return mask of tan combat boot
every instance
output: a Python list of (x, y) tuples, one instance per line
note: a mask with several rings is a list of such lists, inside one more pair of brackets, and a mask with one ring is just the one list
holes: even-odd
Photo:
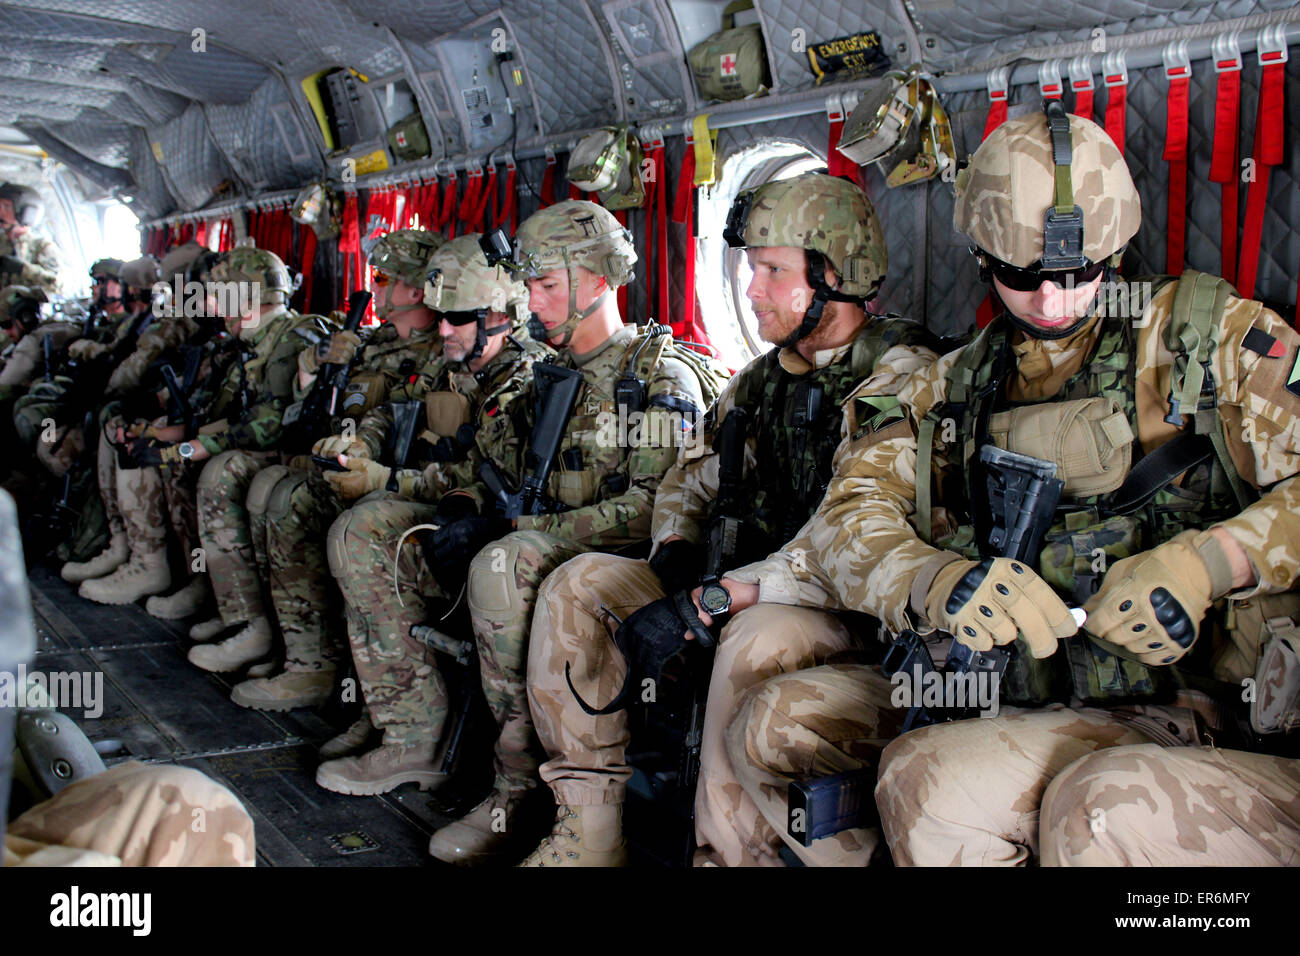
[(501, 853), (509, 840), (518, 809), (528, 791), (496, 791), (462, 818), (440, 829), (433, 834), (429, 846), (430, 855), (445, 862), (472, 865), (489, 861)]
[(520, 863), (521, 867), (567, 866), (576, 867), (626, 867), (627, 853), (621, 830), (621, 804), (599, 804), (580, 806), (562, 805), (558, 808), (556, 821), (551, 832), (533, 853)]
[(265, 656), (272, 650), (272, 640), (270, 624), (264, 617), (249, 622), (235, 635), (220, 643), (211, 645), (203, 644), (191, 648), (187, 656), (191, 663), (205, 670), (215, 672), (229, 672), (256, 661)]
[(150, 615), (163, 620), (179, 620), (189, 617), (202, 609), (208, 598), (210, 591), (205, 574), (194, 574), (184, 587), (169, 595), (164, 596), (160, 595), (152, 597), (146, 602), (146, 610)]
[(360, 756), (345, 757), (328, 761), (318, 767), (316, 778), (317, 784), (331, 791), (352, 795), (374, 795), (388, 792), (405, 783), (416, 782), (421, 790), (428, 790), (443, 783), (448, 776), (439, 770), (435, 758), (436, 744), (430, 743), (413, 746), (383, 745)]
[(234, 687), (230, 699), (239, 706), (268, 711), (286, 711), (302, 707), (313, 707), (325, 703), (330, 697), (334, 683), (334, 667), (315, 671), (287, 671), (271, 678), (258, 678), (244, 681)]
[(188, 635), (191, 640), (197, 643), (206, 643), (224, 631), (227, 627), (219, 615), (195, 624), (189, 629)]
[(124, 531), (113, 535), (107, 548), (95, 556), (84, 562), (66, 562), (60, 572), (63, 579), (71, 583), (80, 583), (90, 579), (102, 577), (111, 573), (128, 561), (129, 555), (128, 542)]
[(107, 576), (83, 581), (78, 592), (83, 598), (106, 605), (120, 605), (132, 603), (143, 597), (166, 591), (171, 586), (171, 576), (165, 549), (146, 553), (133, 553), (130, 560)]
[(319, 747), (318, 754), (323, 762), (355, 754), (364, 749), (375, 729), (367, 711), (363, 711), (361, 716), (343, 732), (328, 740)]

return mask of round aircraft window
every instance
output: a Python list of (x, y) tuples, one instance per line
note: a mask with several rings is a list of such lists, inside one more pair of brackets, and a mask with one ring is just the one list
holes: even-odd
[(756, 323), (745, 292), (752, 276), (744, 251), (726, 246), (721, 237), (731, 203), (740, 191), (772, 181), (790, 178), (810, 171), (825, 170), (825, 160), (799, 143), (787, 141), (767, 141), (736, 152), (724, 162), (719, 187), (710, 196), (700, 192), (700, 216), (699, 235), (705, 240), (699, 244), (699, 276), (720, 276), (722, 282), (697, 282), (697, 295), (710, 337), (727, 367), (738, 369), (772, 346), (759, 338)]

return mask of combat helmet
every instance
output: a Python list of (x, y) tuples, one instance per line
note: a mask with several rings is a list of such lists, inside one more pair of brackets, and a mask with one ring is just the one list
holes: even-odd
[(0, 186), (0, 199), (9, 199), (13, 205), (15, 218), (18, 225), (28, 227), (38, 224), (43, 216), (44, 204), (36, 190), (31, 187), (11, 182), (7, 182)]
[[(403, 229), (387, 233), (372, 241), (366, 250), (372, 268), (413, 288), (420, 289), (425, 285), (428, 260), (446, 241), (441, 234), (425, 230), (413, 229)], [(423, 302), (394, 307), (386, 296), (383, 306), (375, 309), (376, 315), (383, 319), (396, 312), (408, 311), (423, 308)]]
[[(1141, 204), (1127, 164), (1107, 132), (1092, 121), (1065, 112), (1059, 101), (1047, 101), (1044, 109), (1000, 124), (982, 143), (957, 178), (953, 225), (972, 239), (986, 280), (990, 270), (1009, 287), (1022, 280), (1036, 289), (1042, 272), (1058, 272), (1063, 278), (1083, 284), (1118, 266), (1123, 250), (1141, 225)], [(1008, 320), (1038, 338), (1060, 338), (1073, 333), (1087, 318), (1064, 329), (1049, 332), (1029, 325), (1008, 312)]]
[(176, 276), (181, 276), (182, 284), (187, 277), (192, 266), (207, 250), (194, 239), (170, 249), (162, 258), (159, 268), (163, 281), (170, 284), (176, 281)]
[(24, 335), (30, 332), (40, 323), (42, 305), (48, 301), (46, 293), (41, 288), (31, 288), (21, 285), (10, 285), (0, 290), (0, 328), (12, 323), (16, 323)]
[[(488, 337), (508, 331), (524, 312), (528, 296), (524, 283), (500, 265), (487, 265), (480, 247), (480, 234), (470, 233), (451, 240), (436, 251), (428, 262), (423, 302), (427, 307), (438, 312), (452, 325), (462, 325), (474, 320), (478, 329), (475, 347), (465, 360), (470, 361), (481, 356)], [(488, 312), (505, 313), (508, 317), (507, 323), (488, 328)]]
[(255, 283), (260, 287), (259, 303), (263, 305), (272, 304), (286, 304), (297, 285), (291, 280), (287, 268), (280, 258), (270, 251), (249, 246), (234, 248), (226, 253), (224, 259), (212, 267), (210, 275), (213, 281)]
[[(567, 346), (579, 322), (596, 311), (613, 289), (623, 286), (632, 280), (637, 256), (630, 233), (609, 210), (589, 201), (565, 200), (537, 212), (521, 224), (515, 238), (513, 257), (516, 269), (526, 276), (534, 278), (559, 269), (566, 270), (569, 286), (569, 313), (566, 321), (548, 332), (539, 330), (540, 322), (530, 324), (530, 332), (537, 338), (560, 337), (560, 347)], [(579, 311), (577, 304), (577, 270), (579, 266), (606, 279), (610, 288), (597, 297), (586, 309)]]
[[(876, 295), (887, 273), (888, 254), (880, 222), (865, 192), (852, 182), (822, 173), (807, 173), (796, 177), (770, 182), (739, 193), (731, 206), (723, 236), (731, 247), (790, 247), (804, 249), (808, 264), (807, 281), (815, 293), (800, 326), (779, 346), (789, 348), (812, 332), (820, 320), (826, 302), (832, 300), (862, 304)], [(834, 289), (825, 282), (825, 265), (830, 265), (840, 281)]]

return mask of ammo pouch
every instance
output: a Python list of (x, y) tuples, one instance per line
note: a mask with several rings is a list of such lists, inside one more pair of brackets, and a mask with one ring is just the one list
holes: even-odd
[(345, 389), (340, 393), (335, 415), (357, 420), (379, 404), (386, 392), (384, 372), (372, 372), (358, 374), (351, 376)]
[[(448, 390), (425, 393), (425, 417), (427, 432), (422, 436), (432, 444), (441, 438), (454, 438), (461, 426), (470, 422), (470, 405), (468, 399), (460, 393)], [(431, 432), (434, 438), (428, 437)]]
[(722, 15), (722, 30), (710, 36), (689, 51), (687, 58), (701, 98), (726, 101), (741, 99), (766, 89), (770, 84), (767, 58), (760, 26), (756, 24), (734, 27), (734, 16), (736, 12), (753, 8), (752, 0), (736, 0), (725, 8)]
[(1300, 624), (1300, 593), (1292, 591), (1278, 594), (1259, 595), (1229, 603), (1226, 625), (1228, 640), (1217, 652), (1212, 664), (1212, 674), (1219, 680), (1249, 687), (1245, 680), (1253, 680), (1253, 699), (1249, 694), (1251, 727), (1259, 734), (1289, 732), (1300, 726)]
[(1017, 407), (991, 416), (989, 428), (991, 438), (997, 446), (1057, 464), (1057, 476), (1065, 481), (1063, 496), (1075, 499), (1110, 493), (1120, 487), (1128, 473), (1132, 456), (1133, 431), (1118, 402), (1103, 396), (1085, 399)]
[(420, 113), (416, 111), (393, 124), (386, 133), (389, 150), (398, 161), (406, 162), (428, 157), (430, 153), (430, 143)]

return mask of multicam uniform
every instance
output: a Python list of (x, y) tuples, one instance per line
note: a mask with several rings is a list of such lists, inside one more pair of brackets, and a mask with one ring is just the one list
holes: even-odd
[(0, 255), (9, 255), (23, 262), (21, 271), (11, 275), (5, 284), (17, 284), (38, 287), (50, 294), (56, 293), (60, 258), (57, 246), (49, 239), (29, 230), (15, 241), (0, 231)]
[[(1107, 511), (1108, 497), (1129, 473), (1130, 420), (1141, 452), (1149, 456), (1195, 423), (1169, 424), (1171, 390), (1181, 381), (1175, 358), (1184, 348), (1174, 304), (1180, 283), (1169, 283), (1157, 293), (1130, 332), (1126, 318), (1092, 319), (1065, 339), (1023, 337), (1001, 317), (970, 346), (918, 373), (898, 391), (899, 409), (853, 429), (822, 507), (784, 554), (732, 576), (760, 583), (760, 598), (804, 604), (836, 603), (873, 612), (896, 631), (966, 607), (955, 595), (936, 601), (933, 582), (973, 548), (967, 462), (978, 446), (969, 419), (992, 393), (989, 435), (999, 445), (1056, 461), (1065, 480), (1064, 507), (1043, 551), (1041, 575), (1059, 592), (1083, 600), (1097, 551), (1116, 559), (1085, 609), (1111, 645), (1080, 635), (1056, 647), (1043, 609), (1041, 630), (1021, 632), (1034, 650), (1015, 657), (1002, 686), (1004, 702), (1041, 709), (928, 727), (896, 739), (881, 757), (877, 801), (895, 862), (925, 864), (1024, 862), (1038, 849), (1038, 810), (1048, 782), (1078, 758), (1105, 748), (1144, 744), (1196, 746), (1205, 724), (1224, 730), (1206, 696), (1183, 692), (1171, 705), (1149, 704), (1174, 670), (1160, 667), (1178, 656), (1150, 625), (1123, 615), (1140, 613), (1144, 601), (1113, 598), (1123, 626), (1105, 626), (1115, 615), (1106, 597), (1147, 561), (1177, 555), (1177, 569), (1156, 580), (1179, 595), (1194, 624), (1201, 608), (1232, 589), (1199, 528), (1223, 528), (1245, 549), (1259, 582), (1230, 596), (1254, 599), (1293, 588), (1300, 562), (1295, 548), (1300, 460), (1300, 396), (1287, 388), (1300, 337), (1260, 303), (1229, 296), (1214, 315), (1204, 392), (1192, 386), (1200, 423), (1225, 453), (1160, 490), (1130, 518)], [(903, 716), (878, 668), (820, 668), (777, 678), (750, 692), (727, 733), (732, 757), (742, 767), (741, 780), (773, 826), (784, 832), (788, 782), (874, 763)], [(1155, 824), (1147, 807), (1135, 812), (1153, 826), (1140, 841), (1150, 861), (1210, 861), (1204, 853), (1181, 853), (1179, 834), (1192, 825), (1174, 777), (1155, 770), (1148, 746), (1140, 757), (1089, 758), (1107, 768), (1122, 766), (1139, 786), (1105, 800), (1110, 807), (1130, 808), (1145, 792), (1170, 812)], [(1081, 797), (1109, 787), (1085, 764), (1054, 789), (1059, 810), (1049, 815), (1055, 858), (1102, 859), (1080, 838)], [(1273, 848), (1300, 844), (1295, 811), (1280, 806), (1275, 796), (1296, 768), (1278, 758), (1241, 755), (1261, 784), (1256, 806), (1268, 806)], [(1205, 640), (1195, 665), (1226, 681), (1253, 671), (1258, 644), (1236, 652)], [(1160, 758), (1192, 774), (1238, 759), (1229, 752), (1178, 750)], [(1226, 459), (1260, 499), (1243, 508), (1234, 500)], [(932, 481), (918, 488), (918, 434), (928, 434)], [(1072, 117), (1073, 136), (1091, 146), (1106, 134)], [(972, 195), (1012, 192), (1008, 185), (971, 178)], [(1115, 242), (1089, 258), (1101, 262), (1138, 228), (1134, 220)], [(1085, 207), (1085, 218), (1110, 222), (1116, 207)], [(1204, 798), (1211, 805), (1253, 805), (1228, 793)], [(1040, 116), (1004, 126), (1002, 136), (1022, 135)], [(1079, 403), (1101, 398), (1115, 403), (1087, 413)], [(1011, 580), (1006, 603), (1030, 600)], [(1114, 196), (1121, 187), (1092, 183), (1093, 194)], [(1232, 842), (1212, 836), (1198, 846), (1224, 848)], [(985, 580), (1001, 584), (996, 562)]]

